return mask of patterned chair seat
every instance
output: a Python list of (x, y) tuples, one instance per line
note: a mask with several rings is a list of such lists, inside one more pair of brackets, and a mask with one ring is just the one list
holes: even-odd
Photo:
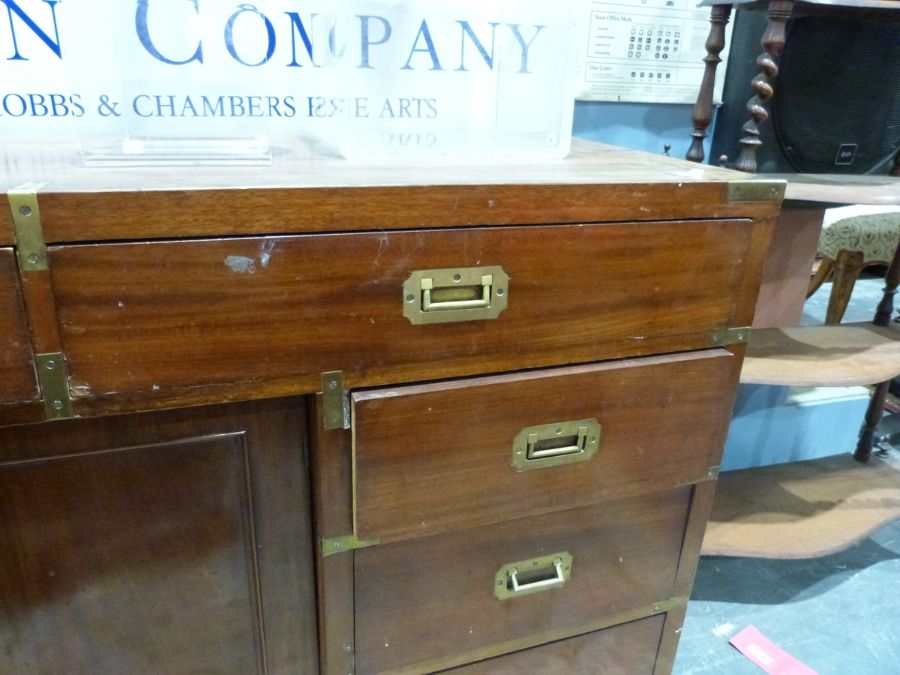
[(827, 278), (833, 274), (834, 279), (826, 316), (826, 324), (839, 324), (847, 306), (855, 283), (864, 267), (875, 264), (886, 264), (890, 262), (900, 242), (900, 207), (882, 206), (850, 206), (827, 210), (816, 257), (821, 259), (811, 281), (809, 295), (815, 292)]

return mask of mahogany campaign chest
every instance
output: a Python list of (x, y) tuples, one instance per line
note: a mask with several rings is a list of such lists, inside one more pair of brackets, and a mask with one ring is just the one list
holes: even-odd
[(264, 167), (83, 168), (65, 149), (20, 149), (6, 164), (0, 226), (0, 521), (5, 545), (0, 556), (0, 671), (26, 673), (323, 673), (437, 672), (669, 673), (702, 539), (771, 228), (783, 195), (783, 183), (579, 141), (568, 159), (530, 163), (362, 164), (321, 157), (291, 144)]

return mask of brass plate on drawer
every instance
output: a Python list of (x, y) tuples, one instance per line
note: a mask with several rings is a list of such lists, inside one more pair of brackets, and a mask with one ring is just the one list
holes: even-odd
[(414, 271), (403, 284), (403, 314), (413, 325), (495, 319), (506, 308), (509, 291), (509, 277), (500, 266), (480, 266), (482, 267), (434, 269)]
[(563, 586), (570, 579), (573, 559), (567, 551), (526, 560), (514, 562), (503, 565), (496, 573), (494, 579), (494, 593), (497, 598), (503, 600), (522, 596), (538, 592), (547, 591)]
[(540, 469), (586, 461), (592, 458), (597, 452), (600, 440), (601, 426), (595, 418), (524, 427), (516, 436), (513, 443), (512, 464), (518, 471)]

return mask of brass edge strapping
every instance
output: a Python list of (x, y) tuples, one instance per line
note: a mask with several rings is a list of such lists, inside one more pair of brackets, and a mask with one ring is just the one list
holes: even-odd
[(16, 247), (21, 272), (43, 271), (48, 269), (47, 251), (43, 235), (37, 191), (45, 183), (26, 183), (10, 190), (7, 194), (14, 228)]
[(725, 346), (735, 344), (746, 344), (750, 337), (751, 328), (747, 327), (732, 327), (717, 330), (710, 333), (709, 339), (711, 346)]
[(323, 421), (325, 430), (342, 429), (350, 429), (350, 413), (349, 398), (344, 387), (344, 377), (342, 371), (329, 371), (321, 374), (323, 399)]
[(321, 555), (324, 557), (335, 554), (371, 546), (378, 544), (380, 540), (360, 540), (353, 534), (321, 540)]
[(34, 357), (37, 376), (45, 408), (47, 420), (55, 420), (66, 419), (74, 417), (71, 395), (68, 383), (68, 376), (65, 357), (62, 352), (35, 354)]
[(769, 201), (782, 202), (785, 196), (787, 182), (783, 180), (747, 179), (729, 181), (727, 188), (727, 202), (762, 202)]

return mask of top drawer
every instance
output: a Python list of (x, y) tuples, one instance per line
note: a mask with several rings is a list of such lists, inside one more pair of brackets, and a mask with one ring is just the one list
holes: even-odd
[[(347, 386), (360, 387), (708, 347), (712, 330), (748, 323), (752, 307), (743, 300), (749, 271), (744, 264), (753, 226), (749, 220), (478, 228), (66, 246), (51, 247), (49, 259), (74, 396), (117, 397), (153, 396), (177, 400), (197, 388), (226, 386), (256, 396), (317, 391), (322, 371), (344, 370)], [(404, 315), (404, 282), (417, 270), (498, 266), (509, 276), (505, 310), (495, 319), (414, 326)]]
[(23, 304), (20, 292), (14, 251), (9, 248), (0, 248), (0, 345), (0, 406), (7, 403), (18, 403), (36, 401), (39, 397)]

